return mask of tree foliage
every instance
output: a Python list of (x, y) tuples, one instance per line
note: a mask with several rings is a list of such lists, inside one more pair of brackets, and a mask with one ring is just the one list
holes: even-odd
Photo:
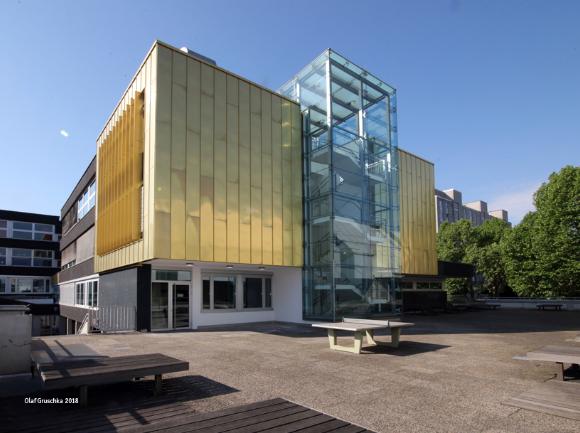
[(534, 195), (536, 211), (528, 214), (503, 240), (502, 247), (509, 283), (520, 296), (579, 296), (578, 283), (580, 279), (580, 167), (566, 166), (560, 172), (551, 174), (548, 182), (543, 184)]
[[(437, 238), (437, 252), (440, 260), (473, 264), (479, 276), (483, 277), (479, 282), (480, 289), (494, 295), (503, 295), (510, 288), (520, 296), (536, 297), (579, 296), (580, 266), (580, 167), (566, 166), (560, 172), (552, 174), (547, 182), (542, 185), (534, 195), (535, 211), (528, 213), (518, 225), (511, 229), (507, 223), (497, 219), (492, 219), (475, 228), (465, 219), (452, 224), (446, 223), (442, 225)], [(451, 293), (466, 293), (471, 283), (465, 279), (447, 279), (446, 286)]]

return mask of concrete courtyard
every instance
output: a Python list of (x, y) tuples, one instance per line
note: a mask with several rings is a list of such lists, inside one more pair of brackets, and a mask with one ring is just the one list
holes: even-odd
[[(580, 315), (576, 312), (545, 312), (518, 310), (499, 310), (425, 316), (408, 316), (403, 318), (418, 325), (403, 331), (399, 349), (380, 347), (364, 349), (361, 355), (330, 351), (325, 332), (308, 326), (268, 323), (195, 331), (139, 334), (43, 337), (39, 343), (47, 346), (91, 351), (110, 356), (158, 352), (189, 361), (191, 375), (201, 376), (234, 389), (235, 391), (191, 401), (192, 410), (203, 412), (276, 397), (281, 397), (379, 432), (411, 433), (450, 432), (527, 432), (579, 432), (580, 422), (503, 405), (503, 401), (555, 376), (556, 364), (515, 361), (511, 357), (548, 344), (576, 344), (565, 340), (575, 337), (580, 331)], [(340, 339), (341, 344), (352, 344), (352, 335)]]

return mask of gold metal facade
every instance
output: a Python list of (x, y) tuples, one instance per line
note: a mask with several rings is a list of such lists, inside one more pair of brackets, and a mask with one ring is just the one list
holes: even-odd
[[(121, 123), (125, 111), (139, 95), (143, 94), (143, 189), (141, 218), (142, 238), (125, 238), (109, 248), (98, 246), (95, 258), (95, 271), (100, 272), (156, 258), (266, 265), (303, 266), (302, 185), (302, 130), (300, 109), (296, 103), (217, 67), (196, 59), (172, 47), (156, 41), (97, 141), (98, 162), (97, 167), (98, 188), (112, 181), (111, 173), (115, 170), (124, 175), (118, 160), (111, 159), (109, 166), (103, 162), (109, 145), (107, 140)], [(97, 239), (107, 237), (109, 232), (127, 224), (126, 220), (99, 218), (106, 203), (99, 190), (97, 201)]]
[(403, 150), (399, 149), (400, 199), (401, 272), (405, 274), (428, 275), (437, 275), (436, 239), (434, 193), (434, 168), (433, 164)]
[[(140, 262), (152, 258), (151, 250), (153, 245), (150, 234), (153, 223), (151, 216), (152, 200), (150, 199), (153, 187), (151, 175), (155, 151), (154, 144), (156, 101), (157, 49), (155, 44), (134, 77), (97, 140), (97, 169), (96, 238), (95, 271), (99, 272)], [(114, 131), (121, 131), (124, 114), (129, 106), (137, 102), (143, 105), (142, 127), (138, 127), (142, 134), (142, 166), (143, 193), (141, 198), (141, 188), (139, 188), (139, 199), (141, 203), (138, 213), (130, 212), (123, 217), (117, 215), (114, 219), (105, 217), (107, 212), (103, 209), (106, 205), (107, 184), (116, 184), (114, 172), (124, 177), (129, 175), (118, 158), (110, 158), (111, 154), (120, 149), (120, 141), (108, 139), (115, 135)], [(127, 224), (134, 228), (136, 214), (140, 233), (142, 228), (142, 237), (132, 241), (133, 236), (123, 239), (127, 244), (118, 243), (116, 247), (112, 247), (110, 241), (105, 241), (109, 235)], [(99, 238), (102, 243), (99, 248)]]
[(157, 45), (157, 110), (155, 120), (155, 154), (149, 175), (153, 176), (153, 186), (149, 193), (153, 205), (152, 232), (153, 248), (151, 257), (160, 258), (268, 265), (303, 266), (301, 115), (298, 105), (274, 93), (165, 45)]
[(144, 113), (144, 95), (142, 91), (134, 95), (123, 109), (117, 121), (99, 147), (98, 156), (98, 164), (100, 171), (98, 178), (97, 195), (99, 204), (97, 218), (97, 226), (98, 234), (96, 242), (97, 254), (102, 255), (141, 239), (141, 221), (143, 173), (142, 167), (143, 159)]

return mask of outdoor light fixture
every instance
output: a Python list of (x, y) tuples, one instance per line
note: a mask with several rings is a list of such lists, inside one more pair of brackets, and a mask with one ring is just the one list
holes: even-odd
[(265, 269), (265, 267), (261, 266), (258, 268), (260, 271), (264, 271)]
[(185, 264), (188, 266), (193, 267), (194, 265), (194, 263), (189, 262)]
[(225, 266), (227, 267), (225, 268), (229, 269), (233, 269), (234, 266), (230, 264), (229, 264)]

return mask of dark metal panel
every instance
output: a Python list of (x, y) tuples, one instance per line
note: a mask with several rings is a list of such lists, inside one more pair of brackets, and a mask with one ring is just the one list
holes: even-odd
[[(6, 210), (0, 210), (0, 219), (13, 220), (17, 221), (38, 223), (51, 224), (56, 225), (58, 230), (60, 227), (59, 216), (31, 213)], [(56, 232), (59, 233), (60, 229)]]
[(36, 249), (49, 250), (54, 251), (60, 254), (59, 242), (45, 241), (26, 240), (7, 238), (0, 238), (0, 247), (11, 248)]
[(0, 275), (28, 276), (49, 277), (53, 276), (58, 272), (58, 268), (31, 267), (19, 266), (0, 266)]
[(136, 315), (137, 325), (137, 330), (144, 330), (151, 331), (151, 297), (150, 293), (151, 283), (151, 265), (143, 265), (137, 269), (137, 311)]
[(475, 267), (472, 265), (464, 263), (457, 263), (442, 261), (438, 261), (438, 272), (439, 276), (445, 277), (470, 278), (474, 276), (475, 272)]
[(79, 263), (72, 267), (63, 270), (58, 273), (58, 278), (59, 284), (71, 280), (76, 279), (94, 274), (94, 259), (92, 258)]

